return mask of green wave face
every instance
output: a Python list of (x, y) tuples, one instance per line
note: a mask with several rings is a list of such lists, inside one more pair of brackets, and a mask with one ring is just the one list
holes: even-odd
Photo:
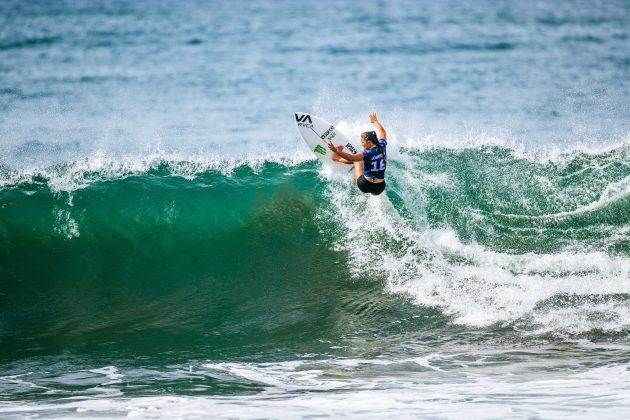
[[(158, 344), (188, 347), (210, 338), (215, 349), (239, 345), (245, 335), (253, 343), (285, 335), (294, 340), (314, 333), (302, 324), (324, 321), (334, 302), (323, 299), (332, 292), (313, 292), (326, 287), (332, 274), (347, 275), (330, 269), (326, 261), (334, 259), (329, 244), (320, 229), (330, 229), (331, 223), (316, 218), (323, 186), (312, 167), (288, 169), (271, 164), (258, 173), (243, 167), (228, 177), (218, 172), (205, 172), (192, 181), (157, 172), (97, 183), (71, 193), (54, 193), (45, 185), (26, 185), (2, 191), (0, 265), (2, 269), (3, 334), (14, 346), (3, 346), (3, 352), (18, 352), (33, 339), (45, 347), (64, 348), (71, 341), (74, 346), (99, 346), (120, 338), (142, 345), (142, 335), (155, 333)], [(285, 311), (295, 311), (289, 320)]]
[(422, 153), (410, 152), (412, 168), (406, 168), (421, 185), (418, 189), (429, 225), (451, 227), (464, 241), (474, 241), (502, 252), (520, 253), (531, 252), (546, 254), (569, 248), (599, 250), (627, 255), (630, 249), (626, 234), (618, 235), (630, 221), (630, 161), (629, 150), (626, 146), (598, 155), (575, 154), (556, 161), (519, 157), (511, 150), (497, 147), (457, 150), (437, 149)]
[[(255, 170), (245, 165), (228, 172), (204, 169), (193, 177), (181, 178), (167, 165), (122, 176), (101, 176), (67, 192), (55, 187), (53, 172), (6, 184), (0, 192), (0, 313), (1, 355), (8, 358), (67, 350), (137, 355), (154, 351), (186, 351), (203, 358), (274, 359), (339, 348), (338, 353), (393, 352), (412, 346), (430, 346), (465, 328), (480, 328), (480, 340), (509, 333), (519, 338), (522, 331), (579, 334), (617, 334), (627, 328), (629, 232), (630, 168), (627, 146), (597, 155), (575, 154), (551, 161), (520, 156), (508, 149), (486, 147), (465, 149), (402, 150), (390, 163), (386, 198), (365, 198), (346, 180), (326, 179), (313, 161), (290, 166), (267, 162)], [(556, 325), (550, 321), (569, 306), (585, 317)], [(596, 322), (589, 321), (595, 307), (602, 308)]]

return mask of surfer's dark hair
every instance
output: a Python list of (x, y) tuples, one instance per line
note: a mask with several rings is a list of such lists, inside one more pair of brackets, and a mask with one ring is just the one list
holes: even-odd
[(361, 134), (361, 137), (365, 139), (367, 141), (369, 141), (376, 145), (379, 143), (376, 135), (375, 131), (366, 131)]
[(378, 139), (375, 131), (366, 131), (361, 134), (361, 137), (368, 141), (372, 142), (378, 149), (381, 154), (382, 154), (384, 162), (385, 167), (386, 165), (386, 155)]

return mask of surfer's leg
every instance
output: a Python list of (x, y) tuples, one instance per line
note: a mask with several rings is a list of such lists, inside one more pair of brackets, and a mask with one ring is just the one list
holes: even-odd
[(354, 164), (354, 176), (355, 182), (363, 173), (363, 169), (364, 169), (363, 165), (363, 161), (359, 161), (357, 162), (353, 162)]
[[(333, 154), (332, 160), (338, 162), (346, 164), (351, 164), (352, 162), (347, 160), (335, 154), (334, 156)], [(343, 146), (340, 145), (336, 147), (338, 151), (342, 151), (343, 150)]]

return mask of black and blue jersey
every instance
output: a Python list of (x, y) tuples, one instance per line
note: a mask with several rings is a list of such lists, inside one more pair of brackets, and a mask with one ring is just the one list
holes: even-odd
[[(362, 150), (364, 170), (363, 175), (367, 178), (371, 178), (384, 179), (385, 169), (385, 158), (377, 146), (374, 146), (368, 150)], [(386, 155), (386, 147), (387, 143), (385, 139), (378, 139), (383, 151)]]

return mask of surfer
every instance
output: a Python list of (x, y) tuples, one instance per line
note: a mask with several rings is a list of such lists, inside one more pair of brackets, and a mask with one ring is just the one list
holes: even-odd
[(387, 139), (385, 130), (378, 120), (375, 113), (369, 113), (370, 121), (378, 131), (379, 138), (375, 131), (368, 131), (361, 134), (361, 143), (364, 150), (358, 153), (352, 154), (343, 151), (343, 146), (335, 146), (331, 141), (327, 147), (334, 153), (333, 160), (344, 163), (354, 163), (354, 177), (358, 188), (364, 193), (370, 193), (374, 195), (380, 195), (385, 189), (386, 184), (384, 178), (386, 166), (386, 153)]

